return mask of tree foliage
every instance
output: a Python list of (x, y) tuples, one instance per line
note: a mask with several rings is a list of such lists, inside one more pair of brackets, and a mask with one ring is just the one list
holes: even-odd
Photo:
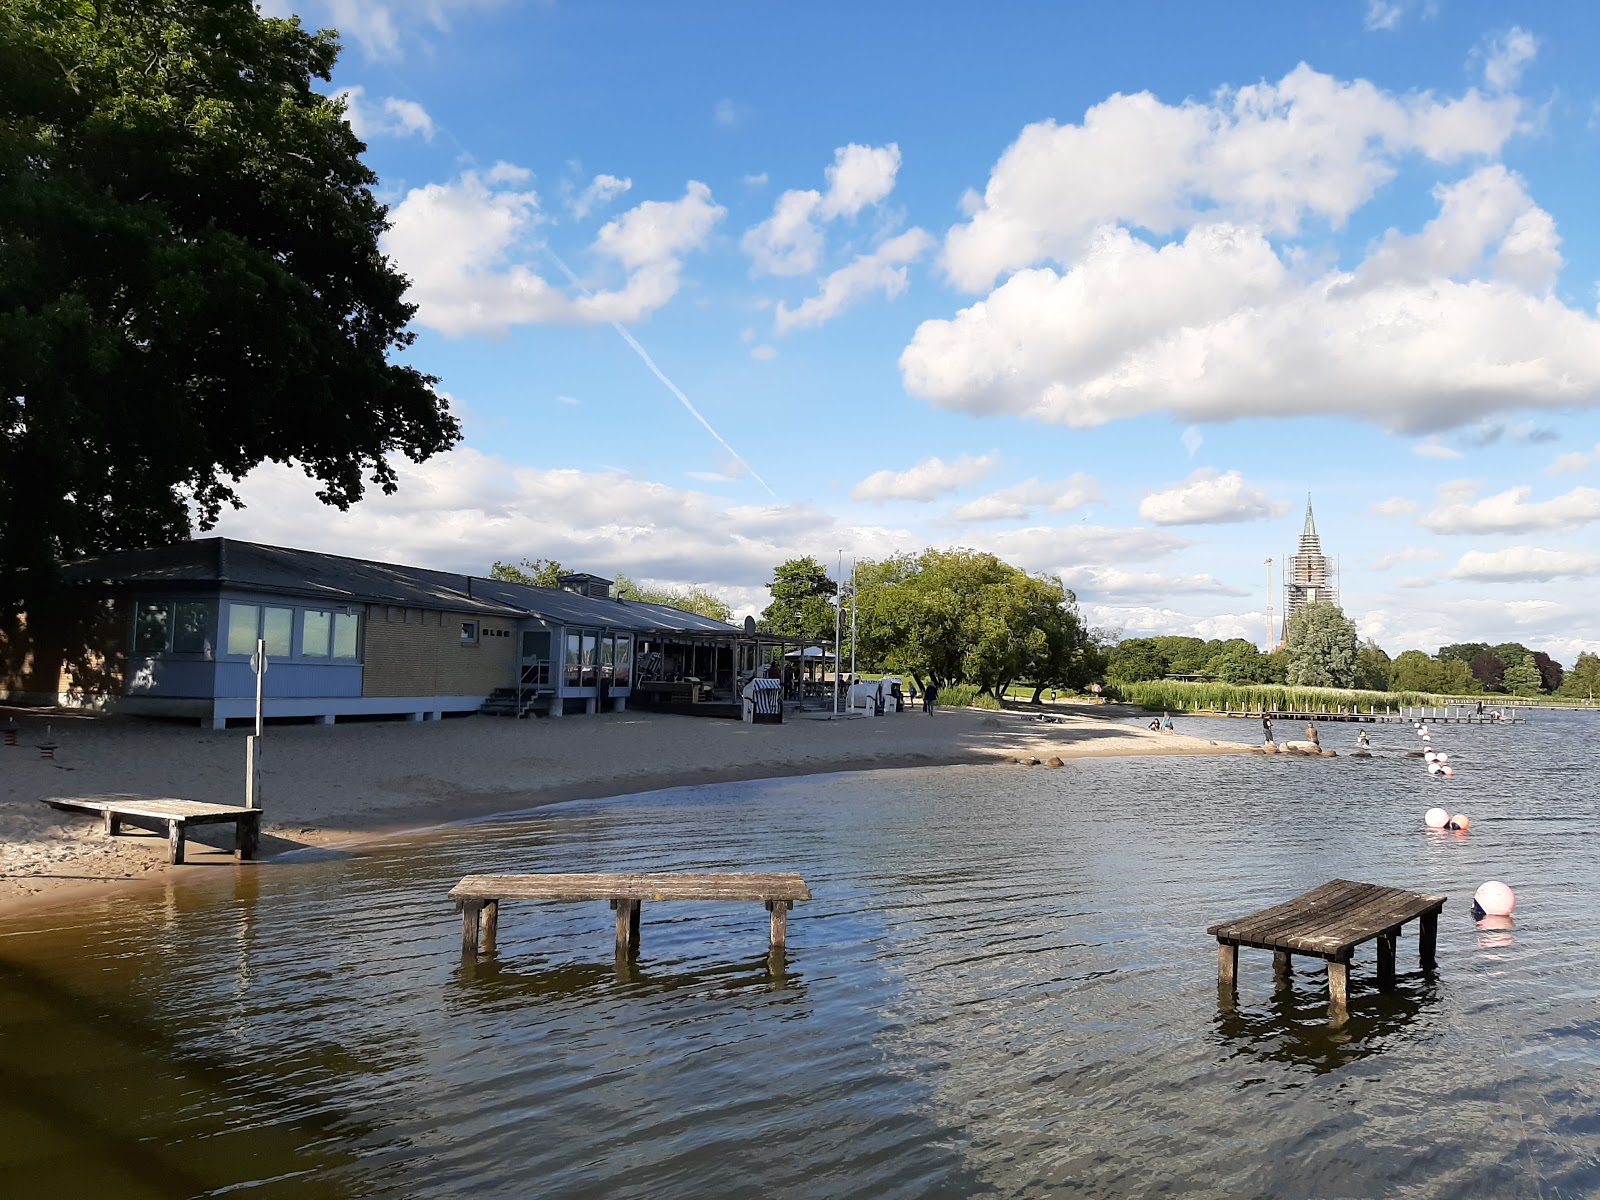
[(1419, 650), (1408, 650), (1394, 659), (1391, 676), (1391, 689), (1395, 691), (1423, 692), (1444, 695), (1459, 695), (1472, 694), (1482, 690), (1467, 664), (1457, 659), (1441, 661)]
[(1362, 689), (1376, 691), (1386, 691), (1390, 688), (1393, 666), (1390, 656), (1369, 638), (1357, 650), (1354, 671), (1354, 687)]
[(1499, 657), (1490, 650), (1486, 649), (1472, 657), (1469, 668), (1475, 681), (1487, 692), (1500, 692), (1504, 690), (1505, 665)]
[(690, 612), (724, 623), (731, 623), (733, 615), (730, 605), (701, 585), (691, 585), (684, 589), (662, 588), (651, 588), (641, 585), (619, 572), (614, 581), (614, 593), (618, 598), (640, 602), (658, 604)]
[(454, 444), (460, 431), (431, 377), (388, 359), (411, 342), (404, 281), (377, 249), (387, 212), (371, 193), (375, 179), (338, 104), (312, 89), (328, 79), (339, 49), (334, 35), (259, 16), (249, 0), (8, 0), (0, 6), (0, 573), (27, 567), (36, 583), (50, 577), (58, 558), (166, 543), (189, 535), (191, 506), (205, 528), (237, 497), (233, 484), (262, 461), (296, 462), (320, 485), (319, 498), (341, 509), (360, 499), (369, 483), (394, 491), (393, 453), (421, 460)]
[(1584, 699), (1600, 694), (1600, 656), (1586, 651), (1579, 654), (1572, 668), (1566, 672), (1560, 688), (1560, 694), (1564, 697)]
[(1532, 657), (1541, 677), (1541, 689), (1546, 693), (1553, 694), (1560, 690), (1564, 680), (1565, 670), (1547, 652), (1535, 651)]
[(1094, 664), (1093, 644), (1078, 616), (1075, 599), (1057, 580), (1028, 574), (991, 555), (963, 549), (948, 551), (930, 549), (917, 556), (905, 555), (857, 565), (857, 655), (867, 662), (911, 676), (923, 685), (974, 684), (984, 693), (1000, 696), (1011, 683), (1024, 679), (1037, 687), (1086, 685)]
[(1521, 697), (1530, 697), (1540, 695), (1542, 688), (1542, 678), (1532, 653), (1526, 653), (1521, 660), (1506, 668), (1504, 676), (1504, 688), (1512, 694)]
[(1290, 657), (1287, 682), (1292, 686), (1351, 687), (1354, 683), (1357, 648), (1357, 637), (1354, 625), (1337, 605), (1326, 603), (1306, 604), (1291, 619), (1287, 638)]
[(498, 560), (493, 563), (488, 577), (501, 581), (555, 589), (560, 587), (560, 577), (564, 573), (562, 565), (558, 560), (542, 558), (531, 559), (523, 558), (518, 566), (513, 566)]
[(758, 627), (765, 632), (820, 642), (831, 642), (835, 628), (835, 599), (839, 589), (822, 564), (813, 556), (787, 560), (775, 568), (772, 582), (767, 586), (773, 598), (759, 618)]

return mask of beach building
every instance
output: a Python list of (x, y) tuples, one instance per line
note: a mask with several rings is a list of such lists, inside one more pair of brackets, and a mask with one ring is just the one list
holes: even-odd
[(1323, 553), (1315, 523), (1309, 494), (1303, 528), (1296, 553), (1288, 557), (1284, 578), (1284, 613), (1282, 629), (1282, 642), (1287, 643), (1289, 626), (1294, 615), (1307, 605), (1318, 603), (1338, 603), (1337, 560)]
[(719, 692), (732, 703), (737, 681), (782, 647), (746, 630), (675, 608), (611, 597), (611, 581), (593, 575), (566, 575), (558, 589), (222, 538), (204, 538), (166, 547), (109, 554), (64, 566), (64, 598), (47, 613), (25, 614), (0, 631), (0, 699), (196, 719), (215, 728), (254, 714), (256, 681), (252, 658), (261, 642), (268, 666), (261, 684), (264, 716), (313, 718), (328, 724), (342, 716), (402, 715), (417, 721), (473, 711), (550, 715), (623, 710), (632, 702), (710, 702)]

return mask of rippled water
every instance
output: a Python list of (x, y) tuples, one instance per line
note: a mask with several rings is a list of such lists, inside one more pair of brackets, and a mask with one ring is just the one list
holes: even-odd
[[(1437, 729), (1459, 772), (1444, 782), (1401, 756), (1416, 740), (1404, 727), (1374, 728), (1376, 758), (1083, 760), (1057, 771), (994, 767), (888, 772), (697, 788), (566, 806), (393, 843), (360, 857), (185, 870), (182, 885), (92, 902), (74, 919), (0, 924), (0, 1191), (7, 1196), (827, 1196), (1224, 1196), (1575, 1197), (1600, 1193), (1600, 937), (1595, 920), (1599, 807), (1592, 716), (1545, 714), (1529, 726)], [(1446, 893), (1436, 974), (1416, 970), (1413, 925), (1402, 939), (1399, 990), (1377, 994), (1370, 943), (1358, 954), (1349, 1021), (1329, 1024), (1323, 973), (1302, 965), (1289, 991), (1274, 991), (1269, 954), (1243, 950), (1237, 1008), (1220, 1003), (1208, 926), (1339, 876)], [(447, 888), (469, 871), (644, 869), (798, 869), (817, 898), (792, 914), (787, 959), (769, 963), (760, 905), (646, 904), (639, 961), (614, 962), (604, 904), (505, 904), (497, 955), (464, 967)], [(1467, 912), (1474, 887), (1493, 876), (1519, 891), (1515, 930), (1478, 930)], [(1425, 833), (1421, 813), (1436, 802), (1473, 816), (1470, 835)], [(1246, 726), (1193, 722), (1188, 731), (1245, 737)], [(1355, 727), (1328, 726), (1323, 743), (1348, 749)]]

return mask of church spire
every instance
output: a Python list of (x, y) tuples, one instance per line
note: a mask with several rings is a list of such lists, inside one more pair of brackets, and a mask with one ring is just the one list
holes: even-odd
[(1316, 537), (1316, 532), (1312, 508), (1311, 496), (1308, 491), (1305, 521), (1303, 531), (1303, 536)]

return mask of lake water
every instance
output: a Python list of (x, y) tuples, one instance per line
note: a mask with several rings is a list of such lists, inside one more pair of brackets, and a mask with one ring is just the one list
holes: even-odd
[[(1437, 727), (1457, 777), (1428, 778), (1408, 727), (1371, 727), (1378, 759), (1085, 759), (1055, 771), (1000, 766), (873, 773), (699, 788), (563, 806), (392, 843), (362, 856), (184, 870), (182, 884), (93, 900), (69, 921), (36, 916), (0, 924), (0, 1193), (8, 1197), (924, 1197), (991, 1196), (1576, 1197), (1600, 1194), (1600, 927), (1596, 921), (1600, 723), (1587, 714), (1542, 714), (1526, 727)], [(1237, 1008), (1220, 1003), (1208, 924), (1278, 901), (1335, 876), (1445, 893), (1435, 974), (1417, 970), (1414, 924), (1401, 940), (1399, 989), (1377, 994), (1371, 943), (1357, 953), (1349, 1021), (1329, 1024), (1324, 974), (1301, 959), (1290, 991), (1274, 990), (1269, 953), (1243, 950)], [(638, 962), (612, 960), (612, 915), (603, 903), (503, 905), (498, 953), (469, 968), (446, 890), (469, 872), (679, 868), (800, 870), (817, 898), (791, 914), (787, 959), (769, 963), (760, 905), (646, 904)], [(1518, 890), (1514, 930), (1481, 930), (1468, 913), (1474, 888), (1492, 877)], [(1425, 832), (1421, 814), (1435, 803), (1472, 816), (1468, 835)], [(1254, 738), (1245, 723), (1179, 722), (1188, 732)], [(1328, 725), (1323, 744), (1348, 750), (1356, 727)]]

